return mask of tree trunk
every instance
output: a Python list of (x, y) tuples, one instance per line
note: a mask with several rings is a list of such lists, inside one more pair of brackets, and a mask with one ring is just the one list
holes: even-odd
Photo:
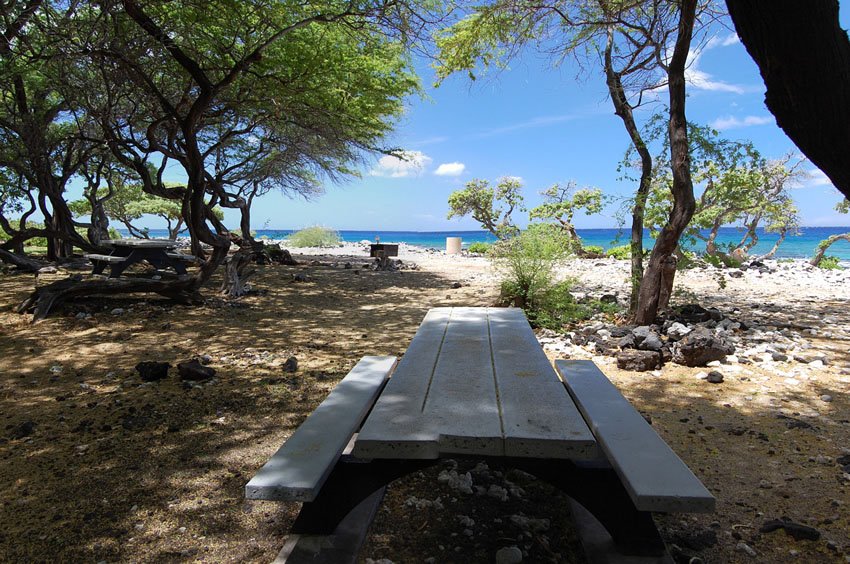
[(641, 174), (638, 188), (636, 192), (633, 210), (630, 240), (631, 262), (631, 290), (629, 311), (633, 313), (636, 311), (643, 272), (643, 239), (645, 208), (651, 185), (652, 169), (652, 157), (642, 137), (639, 129), (634, 119), (633, 110), (626, 97), (620, 74), (614, 71), (612, 58), (613, 42), (613, 30), (609, 29), (604, 58), (606, 77), (606, 82), (615, 110), (615, 115), (620, 117), (641, 160)]
[(757, 258), (760, 260), (770, 259), (773, 258), (781, 244), (783, 243), (787, 235), (787, 229), (782, 228), (780, 231), (779, 237), (769, 252)]
[(231, 255), (225, 261), (225, 271), (224, 280), (220, 289), (221, 293), (231, 298), (241, 297), (249, 292), (250, 288), (246, 283), (249, 277), (255, 273), (255, 270), (244, 270), (252, 261), (253, 252), (250, 247), (246, 247)]
[(674, 254), (681, 234), (687, 226), (694, 212), (695, 202), (691, 177), (685, 106), (686, 99), (685, 80), (685, 66), (692, 36), (695, 18), (696, 0), (682, 0), (678, 30), (675, 46), (668, 68), (669, 110), (669, 133), (673, 182), (672, 186), (673, 206), (668, 222), (662, 229), (656, 241), (641, 283), (638, 305), (635, 314), (635, 322), (639, 325), (647, 325), (654, 322), (659, 310), (665, 308), (672, 291), (676, 260)]
[(826, 251), (831, 245), (840, 240), (844, 240), (850, 242), (850, 233), (839, 234), (833, 235), (821, 242), (818, 246), (815, 256), (810, 261), (810, 265), (818, 267), (824, 256)]
[(726, 4), (737, 32), (748, 52), (758, 66), (766, 87), (765, 103), (776, 119), (777, 123), (803, 153), (826, 174), (838, 190), (850, 198), (850, 161), (847, 157), (847, 149), (850, 145), (850, 41), (839, 23), (838, 0), (773, 0), (769, 2), (758, 0), (727, 0)]
[(0, 249), (0, 261), (11, 264), (26, 272), (31, 272), (35, 273), (47, 265), (47, 263), (19, 254)]

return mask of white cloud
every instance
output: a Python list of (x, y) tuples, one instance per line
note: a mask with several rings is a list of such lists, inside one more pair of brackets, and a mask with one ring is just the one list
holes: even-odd
[(453, 162), (449, 163), (443, 163), (439, 165), (434, 174), (440, 176), (458, 176), (462, 174), (465, 169), (465, 164), (458, 162)]
[(710, 124), (712, 128), (719, 130), (724, 130), (748, 127), (753, 126), (769, 124), (774, 122), (774, 118), (767, 116), (747, 116), (742, 119), (732, 116), (727, 116), (715, 120)]
[[(694, 50), (689, 51), (687, 59), (685, 75), (686, 81), (694, 88), (698, 90), (735, 93), (742, 94), (750, 90), (743, 86), (728, 83), (714, 79), (712, 75), (700, 69), (699, 66), (702, 56), (705, 52), (716, 48), (727, 47), (735, 44), (739, 42), (737, 35), (731, 34), (724, 37), (713, 37), (707, 41), (704, 45)], [(669, 55), (672, 55), (672, 49), (669, 49)]]
[(825, 186), (833, 186), (832, 182), (825, 173), (819, 169), (815, 168), (807, 171), (808, 179), (804, 183), (804, 187)]
[(398, 156), (387, 155), (380, 158), (376, 168), (370, 171), (370, 175), (374, 176), (396, 178), (400, 178), (420, 175), (424, 170), (432, 161), (432, 159), (420, 151), (401, 151)]

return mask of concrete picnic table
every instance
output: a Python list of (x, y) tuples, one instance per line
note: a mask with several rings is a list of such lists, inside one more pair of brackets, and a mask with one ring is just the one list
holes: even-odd
[(292, 500), (305, 502), (291, 530), (298, 534), (330, 534), (376, 492), (397, 478), (433, 465), (446, 458), (477, 459), (492, 465), (521, 469), (558, 487), (591, 513), (625, 552), (659, 554), (664, 546), (651, 517), (651, 512), (711, 512), (716, 500), (688, 468), (591, 361), (557, 361), (555, 370), (545, 355), (520, 308), (431, 308), (397, 367), (395, 357), (364, 357), (245, 487), (248, 499)]
[(194, 256), (168, 252), (177, 245), (176, 241), (163, 239), (135, 239), (130, 238), (107, 240), (103, 242), (112, 247), (111, 255), (91, 254), (83, 255), (93, 262), (93, 274), (101, 274), (107, 266), (111, 267), (109, 277), (119, 277), (125, 269), (134, 264), (145, 261), (159, 269), (172, 268), (180, 275), (187, 274), (186, 261), (192, 262), (196, 260)]

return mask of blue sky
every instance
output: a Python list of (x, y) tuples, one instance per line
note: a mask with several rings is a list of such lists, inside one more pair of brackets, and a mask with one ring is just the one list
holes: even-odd
[[(438, 231), (476, 229), (480, 227), (470, 218), (446, 220), (448, 195), (475, 177), (494, 181), (503, 175), (522, 177), (528, 206), (540, 203), (539, 192), (554, 183), (574, 181), (580, 186), (595, 186), (616, 197), (625, 198), (634, 191), (635, 182), (618, 180), (617, 167), (629, 144), (622, 121), (613, 113), (601, 69), (592, 65), (583, 74), (573, 62), (554, 68), (548, 59), (530, 52), (507, 69), (472, 82), (462, 73), (447, 80), (438, 88), (433, 88), (433, 74), (424, 60), (418, 64), (426, 94), (424, 99), (410, 99), (405, 116), (398, 123), (389, 143), (412, 153), (413, 161), (403, 162), (393, 158), (373, 159), (362, 168), (362, 177), (336, 185), (326, 185), (326, 193), (310, 201), (289, 198), (279, 193), (268, 194), (254, 204), (253, 228), (292, 229), (319, 224), (337, 229)], [(714, 125), (728, 139), (752, 140), (765, 157), (778, 158), (795, 149), (764, 105), (764, 86), (756, 66), (730, 28), (717, 25), (691, 59), (687, 116), (691, 122)], [(793, 192), (805, 226), (841, 225), (850, 223), (847, 217), (836, 213), (833, 208), (841, 197), (821, 172), (808, 165), (812, 177)], [(609, 206), (601, 216), (576, 216), (578, 228), (616, 227), (615, 206)], [(663, 107), (658, 104), (637, 114), (640, 121)], [(227, 211), (228, 224), (238, 225), (236, 216)], [(848, 17), (843, 9), (841, 20), (846, 29)], [(517, 223), (526, 224), (527, 218), (520, 215)], [(161, 227), (153, 219), (148, 226)]]

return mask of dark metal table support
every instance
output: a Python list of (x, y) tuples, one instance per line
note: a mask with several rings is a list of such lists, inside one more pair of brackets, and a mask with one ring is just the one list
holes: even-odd
[[(586, 508), (607, 530), (617, 546), (625, 555), (658, 555), (663, 553), (664, 546), (650, 513), (637, 510), (615, 471), (606, 463), (580, 463), (566, 460), (494, 457), (475, 457), (493, 467), (513, 468), (524, 471), (558, 488)], [(395, 480), (439, 463), (441, 459), (419, 460), (377, 459), (365, 461), (344, 455), (338, 462), (318, 496), (313, 502), (305, 503), (291, 529), (294, 534), (330, 534), (352, 509), (374, 492)]]

